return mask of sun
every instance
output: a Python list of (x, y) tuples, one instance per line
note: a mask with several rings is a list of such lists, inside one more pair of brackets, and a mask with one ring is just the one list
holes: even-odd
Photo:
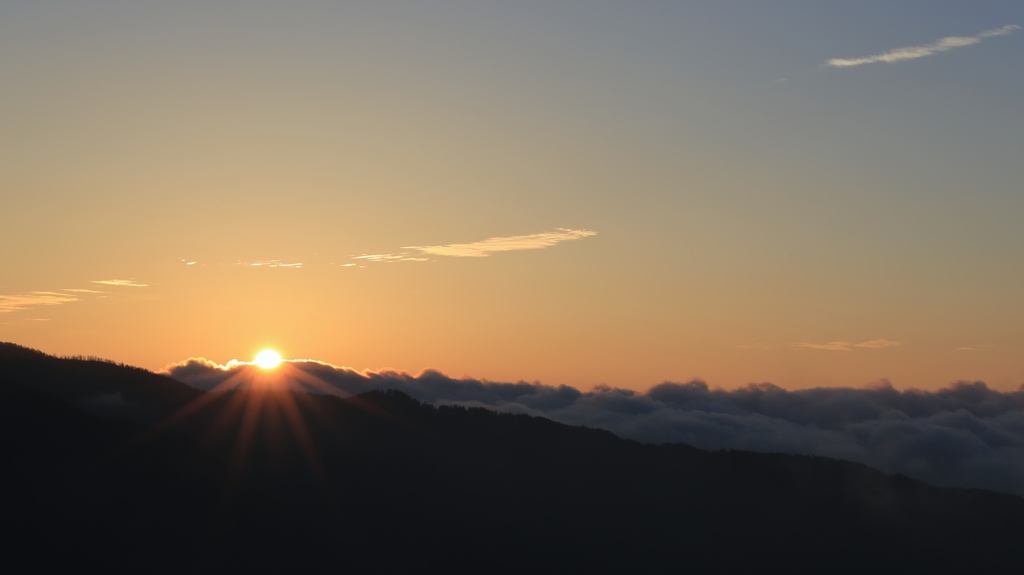
[(258, 353), (253, 362), (258, 366), (264, 369), (272, 369), (276, 367), (281, 363), (282, 359), (279, 353), (269, 348)]

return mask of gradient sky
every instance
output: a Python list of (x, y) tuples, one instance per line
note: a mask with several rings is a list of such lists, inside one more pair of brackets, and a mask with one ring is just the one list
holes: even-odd
[(1024, 379), (1024, 188), (1024, 4), (1012, 1), (942, 2), (608, 2), (586, 1), (133, 2), (2, 2), (0, 13), (0, 338), (51, 353), (97, 355), (156, 370), (191, 356), (248, 360), (261, 348), (358, 368), (433, 369), (493, 380), (646, 389), (659, 382), (702, 378), (716, 388), (768, 381), (784, 387), (858, 386), (887, 377), (897, 387), (941, 388), (958, 379), (983, 380), (996, 389), (1016, 389)]

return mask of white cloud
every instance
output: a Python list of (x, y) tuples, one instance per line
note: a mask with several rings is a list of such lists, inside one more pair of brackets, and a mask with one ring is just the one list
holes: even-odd
[(596, 235), (595, 231), (559, 228), (554, 231), (527, 235), (503, 237), (494, 237), (471, 243), (428, 246), (406, 246), (405, 249), (411, 249), (432, 255), (456, 257), (486, 257), (495, 252), (542, 249), (550, 247), (564, 241), (576, 240)]
[(828, 66), (841, 68), (881, 62), (892, 63), (915, 59), (954, 49), (979, 43), (985, 38), (1008, 35), (1020, 29), (1019, 25), (1009, 25), (996, 29), (985, 31), (975, 36), (963, 37), (946, 37), (927, 45), (898, 48), (884, 53), (865, 57), (848, 59), (834, 58), (827, 61)]
[(123, 287), (147, 287), (148, 284), (137, 283), (134, 279), (114, 279), (110, 280), (94, 280), (90, 283)]
[(247, 265), (251, 267), (285, 268), (300, 268), (304, 265), (300, 262), (295, 262), (287, 263), (277, 259), (259, 262), (252, 262), (247, 264), (241, 263), (239, 265)]
[(495, 252), (542, 249), (553, 246), (560, 242), (580, 239), (596, 235), (595, 231), (558, 228), (553, 231), (519, 236), (495, 237), (469, 243), (423, 246), (406, 246), (402, 249), (417, 251), (412, 253), (406, 252), (375, 254), (362, 254), (352, 259), (387, 263), (403, 261), (413, 261), (418, 262), (431, 261), (431, 258), (422, 256), (471, 257), (487, 257)]
[[(398, 261), (429, 261), (429, 258), (416, 257), (406, 253), (399, 253), (397, 254), (366, 254), (354, 257), (353, 259), (359, 259), (374, 262), (383, 262), (388, 263)], [(346, 264), (344, 267), (352, 264)]]

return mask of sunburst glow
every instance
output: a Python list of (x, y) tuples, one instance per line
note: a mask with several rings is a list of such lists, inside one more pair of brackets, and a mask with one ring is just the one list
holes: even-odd
[(277, 367), (282, 361), (280, 354), (273, 350), (268, 349), (260, 352), (255, 357), (254, 362), (256, 365), (264, 369), (271, 369)]

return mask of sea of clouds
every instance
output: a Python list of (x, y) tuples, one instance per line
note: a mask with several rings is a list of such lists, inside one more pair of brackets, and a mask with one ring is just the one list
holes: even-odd
[[(569, 424), (601, 428), (640, 442), (681, 442), (707, 449), (736, 449), (824, 456), (860, 462), (890, 473), (901, 473), (939, 485), (984, 488), (1024, 495), (1024, 384), (1018, 391), (1000, 392), (981, 382), (958, 382), (936, 391), (898, 390), (886, 381), (859, 388), (816, 388), (790, 391), (769, 383), (752, 384), (733, 390), (712, 389), (703, 381), (661, 383), (644, 392), (601, 386), (585, 392), (571, 387), (526, 383), (504, 383), (452, 377), (430, 369), (415, 375), (396, 371), (363, 372), (314, 361), (292, 361), (281, 365), (293, 387), (345, 396), (373, 390), (396, 389), (426, 403), (485, 407), (500, 411), (534, 415)], [(207, 391), (222, 386), (246, 385), (259, 375), (254, 366), (240, 362), (222, 366), (198, 357), (167, 367), (170, 377)]]

